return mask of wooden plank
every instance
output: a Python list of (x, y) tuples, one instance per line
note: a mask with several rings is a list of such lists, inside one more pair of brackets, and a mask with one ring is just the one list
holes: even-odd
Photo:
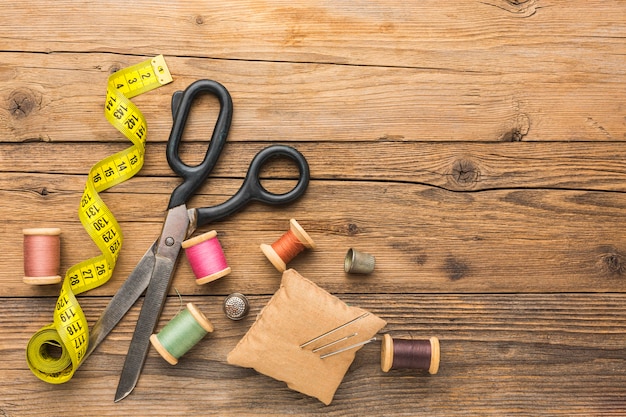
[[(626, 290), (624, 260), (626, 244), (620, 221), (626, 217), (626, 205), (621, 193), (557, 190), (499, 190), (471, 193), (458, 193), (416, 184), (327, 181), (316, 181), (311, 183), (304, 197), (291, 205), (280, 209), (255, 204), (228, 220), (210, 227), (217, 229), (229, 263), (235, 272), (227, 279), (206, 289), (197, 289), (186, 266), (181, 266), (175, 282), (181, 292), (216, 291), (220, 293), (235, 290), (264, 294), (272, 293), (277, 285), (276, 273), (258, 249), (259, 243), (272, 243), (286, 231), (289, 217), (296, 217), (317, 241), (318, 249), (301, 254), (292, 264), (336, 292), (521, 292), (598, 291), (622, 292)], [(0, 197), (0, 209), (6, 218), (0, 229), (12, 238), (0, 263), (4, 274), (0, 291), (7, 295), (29, 295), (34, 290), (22, 283), (21, 228), (62, 225), (63, 230), (63, 269), (98, 253), (94, 246), (84, 246), (88, 240), (75, 215), (84, 184), (83, 177), (56, 175), (32, 175), (23, 179), (21, 174), (6, 174), (0, 180)], [(116, 283), (95, 294), (109, 294), (116, 289), (159, 232), (170, 191), (176, 183), (176, 178), (136, 178), (103, 197), (121, 224), (128, 241), (119, 263)], [(343, 255), (352, 245), (377, 256), (377, 268), (373, 275), (365, 279), (347, 277), (343, 271)], [(215, 204), (232, 194), (240, 184), (239, 180), (215, 179), (190, 204)], [(33, 190), (48, 189), (46, 196)], [(29, 214), (25, 220), (23, 213), (27, 206)]]
[[(139, 309), (134, 308), (69, 383), (57, 386), (38, 381), (25, 366), (23, 349), (30, 335), (49, 320), (53, 303), (49, 298), (5, 299), (4, 334), (0, 347), (3, 356), (2, 373), (13, 383), (4, 385), (0, 408), (7, 415), (33, 416), (42, 414), (42, 404), (46, 403), (46, 412), (55, 415), (174, 415), (221, 414), (221, 410), (248, 415), (305, 415), (322, 413), (332, 416), (349, 414), (376, 415), (486, 415), (519, 414), (534, 415), (619, 414), (626, 406), (624, 394), (625, 374), (626, 299), (624, 294), (457, 295), (370, 294), (344, 296), (344, 301), (367, 309), (387, 320), (389, 324), (382, 330), (397, 338), (425, 338), (435, 335), (440, 338), (442, 360), (439, 373), (431, 376), (405, 369), (383, 373), (380, 369), (380, 348), (376, 342), (361, 349), (340, 387), (332, 404), (328, 407), (254, 371), (226, 365), (225, 357), (247, 330), (256, 315), (268, 300), (268, 296), (250, 297), (252, 313), (241, 322), (230, 322), (221, 312), (221, 296), (185, 297), (185, 301), (192, 301), (211, 319), (216, 330), (187, 353), (174, 368), (151, 351), (136, 392), (120, 403), (113, 405), (112, 398)], [(87, 316), (94, 316), (105, 307), (105, 299), (88, 298), (83, 303)], [(171, 297), (166, 304), (162, 325), (179, 310), (178, 297)], [(80, 406), (72, 405), (79, 398)]]
[[(472, 192), (499, 189), (554, 189), (622, 192), (626, 191), (626, 172), (623, 162), (626, 158), (626, 148), (622, 142), (604, 142), (598, 143), (576, 142), (454, 143), (417, 142), (289, 142), (307, 158), (314, 180), (370, 181), (427, 185), (452, 191)], [(32, 143), (0, 143), (0, 172), (12, 172), (86, 175), (94, 163), (125, 148), (122, 143), (59, 143), (36, 142)], [(216, 177), (242, 179), (246, 173), (250, 162), (256, 153), (269, 144), (265, 142), (228, 142), (212, 176)], [(138, 176), (155, 177), (170, 177), (174, 175), (166, 161), (164, 143), (150, 143), (147, 148), (146, 161)], [(195, 164), (201, 161), (207, 148), (207, 142), (184, 142), (181, 148), (181, 158), (188, 163)], [(294, 177), (298, 172), (288, 160), (269, 163), (263, 176), (282, 178)], [(41, 192), (53, 176), (35, 178), (47, 178), (42, 184), (32, 180), (26, 188)]]
[[(0, 415), (331, 415), (623, 415), (625, 408), (626, 261), (624, 184), (626, 11), (621, 1), (473, 0), (462, 2), (334, 1), (239, 0), (227, 3), (134, 1), (132, 5), (106, 0), (90, 4), (4, 1), (0, 22), (0, 229), (5, 238), (0, 265), (0, 300), (5, 308), (0, 333), (1, 372), (7, 382), (0, 389)], [(103, 117), (104, 86), (110, 73), (159, 53), (165, 54), (175, 83), (133, 99), (146, 116), (150, 129), (145, 167), (138, 177), (103, 194), (120, 221), (127, 240), (115, 275), (107, 285), (78, 297), (92, 324), (159, 230), (170, 191), (177, 183), (163, 156), (171, 124), (170, 96), (199, 78), (213, 78), (227, 85), (236, 104), (233, 125), (222, 163), (191, 205), (220, 203), (237, 189), (252, 155), (271, 142), (292, 143), (309, 159), (313, 180), (305, 197), (293, 205), (275, 210), (257, 204), (216, 226), (234, 273), (208, 286), (196, 286), (185, 258), (180, 262), (161, 325), (178, 311), (181, 299), (197, 303), (215, 323), (217, 331), (190, 352), (177, 367), (170, 367), (152, 351), (136, 393), (118, 405), (111, 400), (139, 309), (138, 305), (69, 383), (57, 387), (40, 382), (28, 371), (23, 354), (29, 336), (50, 321), (59, 286), (40, 288), (22, 284), (22, 227), (57, 226), (63, 229), (62, 270), (96, 253), (75, 214), (90, 165), (129, 144)], [(297, 217), (319, 244), (316, 250), (303, 253), (289, 265), (353, 305), (363, 306), (389, 321), (385, 330), (398, 337), (441, 337), (443, 366), (436, 377), (402, 370), (384, 374), (379, 370), (379, 345), (371, 344), (361, 350), (330, 407), (288, 389), (284, 384), (245, 369), (228, 366), (224, 360), (279, 284), (280, 276), (258, 250), (259, 243), (272, 243), (286, 228), (288, 218)], [(204, 153), (217, 113), (215, 100), (204, 96), (194, 109), (183, 147), (183, 160), (197, 163)], [(342, 257), (350, 246), (376, 255), (376, 272), (369, 276), (346, 276)], [(220, 308), (225, 294), (241, 290), (251, 298), (252, 314), (242, 322), (228, 322)], [(268, 186), (283, 189), (293, 183), (294, 168), (279, 161), (263, 172)]]
[[(626, 137), (626, 125), (622, 102), (626, 89), (619, 75), (609, 76), (596, 70), (578, 74), (564, 85), (557, 72), (540, 77), (534, 72), (519, 74), (495, 72), (444, 72), (434, 69), (261, 62), (249, 62), (243, 66), (239, 61), (194, 59), (167, 56), (167, 61), (175, 79), (174, 83), (133, 99), (146, 117), (149, 126), (148, 141), (167, 141), (171, 125), (170, 96), (200, 78), (217, 79), (229, 89), (233, 97), (235, 112), (230, 137), (230, 141), (300, 141), (304, 142), (375, 141), (497, 142), (518, 141), (623, 141)], [(0, 83), (0, 134), (4, 141), (16, 142), (35, 141), (121, 141), (126, 141), (105, 119), (102, 112), (107, 78), (111, 72), (141, 61), (144, 57), (103, 54), (49, 54), (3, 53)], [(214, 126), (217, 104), (207, 98), (194, 109), (186, 135), (193, 140), (207, 140)], [(594, 63), (605, 59), (593, 54)]]
[[(168, 4), (147, 0), (135, 2), (132, 9), (111, 0), (77, 8), (72, 1), (58, 1), (53, 8), (43, 0), (24, 3), (14, 1), (5, 1), (1, 23), (5, 29), (2, 38), (3, 50), (38, 52), (69, 51), (73, 52), (160, 53), (171, 55), (256, 61), (334, 63), (346, 65), (392, 66), (436, 69), (441, 72), (472, 72), (565, 74), (575, 76), (579, 73), (603, 72), (611, 74), (623, 74), (623, 58), (614, 50), (623, 46), (622, 40), (626, 35), (626, 13), (620, 2), (587, 1), (578, 0), (565, 3), (537, 1), (514, 2), (497, 0), (442, 4), (435, 0), (409, 4), (388, 0), (361, 3), (308, 1), (297, 4), (284, 0), (238, 1), (225, 8), (220, 4), (204, 4), (200, 7), (191, 1)], [(56, 16), (62, 17), (64, 26), (58, 26)], [(67, 28), (72, 28), (69, 40)], [(119, 28), (133, 28), (131, 32)]]

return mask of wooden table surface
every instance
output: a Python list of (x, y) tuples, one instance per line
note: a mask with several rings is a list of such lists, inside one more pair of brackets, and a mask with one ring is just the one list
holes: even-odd
[[(593, 0), (367, 1), (136, 1), (132, 2), (14, 1), (4, 1), (0, 17), (0, 214), (3, 245), (0, 267), (1, 416), (244, 415), (626, 415), (626, 2)], [(137, 388), (125, 401), (112, 402), (141, 302), (136, 305), (68, 383), (53, 386), (31, 374), (25, 359), (26, 344), (35, 331), (50, 322), (60, 287), (23, 284), (22, 228), (61, 227), (61, 271), (100, 253), (79, 222), (77, 210), (90, 166), (130, 144), (102, 115), (109, 74), (163, 53), (175, 82), (132, 99), (149, 122), (145, 164), (139, 175), (101, 194), (123, 229), (125, 242), (111, 281), (77, 297), (92, 325), (159, 231), (169, 196), (179, 180), (166, 164), (165, 147), (171, 125), (170, 97), (197, 79), (213, 79), (227, 86), (235, 103), (232, 128), (220, 162), (190, 206), (208, 206), (224, 200), (238, 188), (254, 153), (272, 143), (289, 144), (302, 152), (310, 164), (311, 182), (305, 196), (292, 205), (276, 208), (257, 204), (200, 231), (217, 230), (233, 273), (214, 283), (197, 287), (187, 260), (180, 261), (159, 326), (163, 326), (179, 309), (180, 299), (197, 304), (217, 329), (171, 367), (152, 349)], [(441, 365), (437, 376), (410, 370), (380, 371), (380, 343), (361, 348), (329, 407), (257, 372), (226, 364), (226, 355), (244, 335), (280, 284), (280, 276), (259, 250), (259, 243), (271, 243), (287, 230), (289, 218), (296, 218), (317, 243), (317, 249), (300, 254), (289, 266), (346, 302), (366, 309), (388, 321), (382, 332), (400, 338), (440, 337)], [(200, 162), (215, 123), (217, 101), (204, 96), (193, 110), (182, 149), (185, 162)], [(343, 257), (350, 246), (377, 256), (374, 274), (350, 277), (343, 270)], [(239, 323), (228, 320), (222, 312), (223, 299), (234, 291), (250, 298), (251, 314)], [(292, 185), (296, 173), (290, 164), (274, 163), (266, 170), (268, 188)]]

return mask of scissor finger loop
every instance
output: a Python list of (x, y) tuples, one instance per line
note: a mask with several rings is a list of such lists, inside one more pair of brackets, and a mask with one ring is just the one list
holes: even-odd
[[(232, 119), (233, 109), (232, 99), (227, 89), (221, 84), (212, 80), (198, 80), (190, 85), (186, 90), (175, 93), (172, 100), (173, 123), (166, 150), (167, 161), (174, 172), (183, 178), (183, 182), (176, 188), (172, 194), (168, 208), (172, 208), (185, 203), (206, 179), (216, 164), (227, 138)], [(179, 152), (180, 145), (191, 108), (195, 100), (202, 93), (209, 93), (214, 95), (219, 99), (220, 109), (213, 133), (205, 156), (202, 162), (194, 166), (188, 165), (181, 160)]]
[[(294, 200), (302, 194), (308, 185), (310, 175), (307, 161), (302, 154), (292, 147), (281, 145), (272, 145), (260, 151), (251, 162), (247, 175), (242, 186), (249, 192), (250, 199), (273, 204), (278, 204), (287, 203)], [(292, 159), (297, 165), (299, 173), (298, 183), (290, 190), (284, 193), (275, 193), (267, 190), (261, 183), (261, 172), (264, 165), (273, 158), (282, 156)]]
[[(196, 224), (200, 226), (226, 218), (238, 211), (251, 201), (258, 201), (273, 205), (290, 203), (300, 197), (306, 191), (310, 178), (309, 166), (303, 155), (294, 148), (283, 145), (272, 145), (260, 151), (251, 162), (249, 170), (239, 191), (228, 200), (216, 206), (193, 209), (195, 212)], [(261, 183), (260, 175), (264, 164), (274, 157), (284, 156), (292, 159), (296, 162), (299, 172), (299, 180), (295, 187), (286, 193), (280, 194), (273, 193), (265, 189)]]

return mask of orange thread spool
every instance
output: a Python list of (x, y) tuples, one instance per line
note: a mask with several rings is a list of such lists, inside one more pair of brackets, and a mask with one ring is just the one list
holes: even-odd
[(283, 272), (286, 270), (286, 264), (293, 259), (306, 248), (315, 248), (315, 243), (305, 230), (301, 227), (295, 219), (290, 219), (290, 229), (285, 233), (275, 242), (271, 245), (263, 244), (260, 245), (262, 251), (268, 259), (275, 267), (278, 271)]
[(59, 275), (60, 263), (60, 237), (61, 229), (57, 228), (30, 228), (28, 229), (23, 229), (24, 275), (23, 279), (24, 283), (34, 285), (42, 285), (55, 284), (61, 282), (61, 276)]

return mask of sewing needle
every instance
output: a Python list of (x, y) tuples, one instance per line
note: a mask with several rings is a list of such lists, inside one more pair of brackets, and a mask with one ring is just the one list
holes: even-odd
[(377, 340), (376, 337), (374, 337), (370, 339), (362, 342), (357, 343), (330, 353), (326, 354), (320, 356), (320, 359), (324, 359), (331, 356), (356, 348)]
[(314, 353), (329, 347), (346, 340), (350, 338), (358, 335), (358, 333), (354, 333), (346, 336), (316, 348), (311, 351)]
[(371, 313), (367, 312), (353, 319), (348, 322), (341, 325), (327, 332), (308, 341), (299, 346), (301, 347), (299, 348), (303, 348), (329, 335), (344, 328), (357, 321), (363, 318), (364, 318), (370, 314)]

